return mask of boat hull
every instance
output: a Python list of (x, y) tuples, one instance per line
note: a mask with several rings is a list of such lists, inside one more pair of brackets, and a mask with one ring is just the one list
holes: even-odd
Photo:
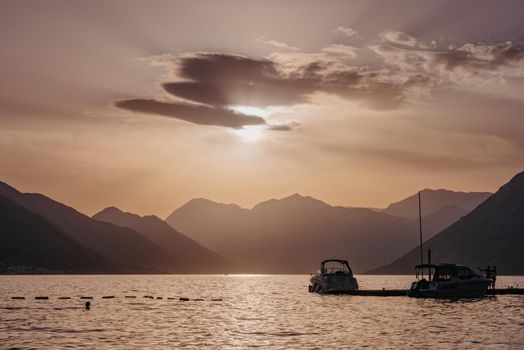
[(429, 282), (423, 283), (423, 286), (419, 285), (420, 281), (414, 283), (408, 293), (409, 296), (419, 298), (474, 298), (483, 297), (486, 293), (492, 281), (488, 279), (475, 279), (473, 280), (440, 282)]
[(345, 292), (358, 289), (358, 283), (356, 279), (352, 276), (343, 275), (337, 276), (329, 276), (315, 275), (310, 280), (311, 284), (309, 287), (309, 291), (321, 294), (342, 294)]

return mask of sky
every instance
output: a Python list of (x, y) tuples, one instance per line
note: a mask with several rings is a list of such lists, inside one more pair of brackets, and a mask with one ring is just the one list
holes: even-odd
[(199, 197), (250, 207), (263, 200), (301, 193), (337, 205), (383, 207), (427, 187), (467, 191), (495, 191), (524, 167), (524, 2), (519, 1), (220, 1), (0, 1), (0, 179), (25, 192), (40, 192), (91, 215), (109, 205), (141, 214), (154, 214), (164, 217), (192, 198)]

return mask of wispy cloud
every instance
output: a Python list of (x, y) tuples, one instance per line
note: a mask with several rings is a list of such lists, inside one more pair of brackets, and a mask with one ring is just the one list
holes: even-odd
[(357, 51), (358, 49), (352, 46), (345, 45), (341, 44), (335, 44), (322, 48), (321, 51), (324, 52), (338, 54), (340, 54), (348, 56), (354, 59), (357, 55)]
[(294, 51), (299, 50), (299, 48), (294, 46), (292, 46), (280, 41), (268, 39), (267, 38), (262, 36), (257, 38), (257, 42), (261, 43), (281, 49)]
[(360, 38), (358, 31), (349, 27), (339, 26), (333, 30), (335, 33), (343, 35), (347, 37), (351, 37)]

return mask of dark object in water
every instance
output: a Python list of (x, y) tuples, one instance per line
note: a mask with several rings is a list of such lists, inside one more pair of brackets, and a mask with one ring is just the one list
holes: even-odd
[(91, 304), (88, 300), (85, 304), (85, 308), (86, 310), (90, 310), (90, 306)]
[(127, 295), (127, 296), (124, 297), (126, 298), (136, 298), (136, 296), (131, 296)]
[(111, 299), (116, 297), (114, 296), (104, 296), (101, 298), (106, 299)]
[(80, 299), (93, 299), (93, 297), (91, 296), (81, 296)]
[(179, 301), (188, 301), (191, 300), (187, 297), (181, 297), (180, 296)]
[(47, 300), (50, 298), (46, 296), (38, 296), (34, 298), (36, 299), (34, 300)]
[(173, 300), (175, 298), (171, 297), (168, 297), (167, 300)]
[(197, 299), (193, 299), (193, 301), (204, 301), (204, 299), (200, 298), (195, 298)]
[(58, 297), (58, 299), (62, 300), (71, 299), (71, 297)]
[(216, 301), (214, 302), (219, 301), (223, 301), (223, 299), (221, 298), (213, 298), (215, 299), (211, 299), (211, 301)]
[(158, 297), (155, 299), (160, 300), (164, 299), (162, 298), (164, 297)]
[(21, 300), (25, 300), (25, 297), (19, 296), (15, 296), (10, 299)]

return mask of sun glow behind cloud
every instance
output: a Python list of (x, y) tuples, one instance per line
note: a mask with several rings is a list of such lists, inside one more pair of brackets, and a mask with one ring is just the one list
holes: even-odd
[(247, 115), (257, 116), (265, 118), (269, 116), (275, 112), (275, 108), (271, 107), (261, 108), (262, 107), (246, 106), (228, 106), (227, 108), (235, 112)]
[(258, 141), (260, 141), (264, 136), (264, 132), (262, 128), (258, 126), (246, 126), (241, 129), (237, 130), (233, 132), (240, 137), (242, 141), (252, 143)]

